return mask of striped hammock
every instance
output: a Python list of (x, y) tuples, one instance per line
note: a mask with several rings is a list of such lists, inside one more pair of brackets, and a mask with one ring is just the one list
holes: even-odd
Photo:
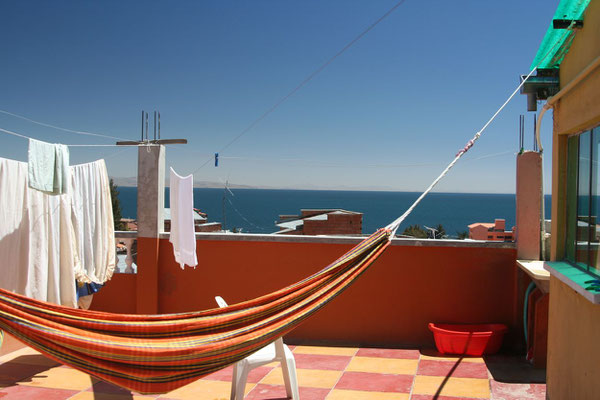
[(224, 308), (197, 312), (159, 315), (141, 315), (119, 314), (73, 309), (35, 300), (0, 289), (0, 328), (49, 357), (100, 379), (143, 394), (166, 393), (238, 361), (290, 331), (304, 320), (324, 306), (354, 282), (384, 250), (389, 245), (390, 229), (381, 229), (322, 270), (293, 285), (258, 298)]

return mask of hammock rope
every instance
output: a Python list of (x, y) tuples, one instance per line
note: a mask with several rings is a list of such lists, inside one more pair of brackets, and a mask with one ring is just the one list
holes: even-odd
[(500, 107), (484, 125), (480, 130), (476, 132), (472, 139), (468, 141), (464, 148), (460, 149), (454, 158), (441, 173), (404, 213), (385, 228), (391, 231), (391, 237), (393, 237), (401, 224), (421, 201), (438, 183), (450, 170), (458, 161), (474, 144), (481, 136), (481, 135), (519, 91), (532, 74), (536, 71), (537, 67), (536, 65), (528, 74)]
[(261, 297), (226, 307), (190, 313), (155, 315), (116, 314), (68, 308), (32, 299), (0, 289), (0, 328), (48, 357), (105, 381), (145, 394), (165, 393), (178, 388), (240, 360), (290, 331), (307, 318), (323, 307), (353, 283), (381, 254), (389, 244), (399, 226), (418, 204), (473, 145), (487, 127), (514, 96), (533, 71), (533, 69), (501, 107), (475, 135), (444, 170), (404, 214), (383, 229), (379, 230), (322, 270), (292, 285)]
[(443, 171), (404, 213), (385, 228), (379, 230), (322, 270), (301, 281), (269, 294), (224, 308), (217, 308), (198, 312), (157, 315), (118, 314), (74, 309), (32, 299), (0, 289), (0, 345), (4, 330), (50, 358), (103, 380), (143, 394), (167, 393), (238, 361), (285, 334), (326, 305), (359, 278), (389, 245), (401, 223), (473, 145), (485, 130), (516, 94), (538, 67), (535, 66), (503, 104), (455, 157)]

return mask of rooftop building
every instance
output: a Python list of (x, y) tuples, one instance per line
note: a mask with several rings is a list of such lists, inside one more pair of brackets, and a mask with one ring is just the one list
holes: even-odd
[(275, 234), (314, 235), (358, 235), (362, 234), (362, 213), (337, 209), (301, 209), (301, 215), (280, 215), (280, 220), (276, 225), (281, 229)]
[(475, 240), (507, 241), (513, 241), (515, 236), (515, 228), (514, 226), (510, 232), (505, 230), (505, 219), (496, 219), (494, 223), (488, 223), (478, 222), (468, 225), (469, 231), (469, 238)]

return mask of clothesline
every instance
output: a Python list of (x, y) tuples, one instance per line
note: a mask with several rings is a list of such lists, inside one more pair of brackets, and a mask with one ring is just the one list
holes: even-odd
[(71, 133), (83, 135), (102, 137), (119, 140), (128, 140), (123, 138), (103, 134), (95, 133), (84, 131), (73, 130), (46, 123), (41, 122), (4, 110), (0, 110), (0, 113), (8, 115), (30, 122), (38, 125), (60, 130)]
[[(66, 144), (66, 146), (73, 147), (122, 147), (126, 146), (131, 147), (136, 147), (142, 145), (151, 146), (155, 144), (149, 143), (143, 143), (141, 144), (122, 145), (110, 144)], [(12, 131), (6, 129), (0, 128), (0, 132), (1, 132), (29, 140), (34, 138)]]
[[(407, 0), (400, 0), (387, 10), (384, 14), (362, 31), (331, 57), (305, 78), (283, 97), (276, 101), (270, 108), (265, 111), (257, 118), (219, 150), (218, 153), (222, 152), (239, 140), (243, 136), (250, 131), (263, 120), (313, 79), (356, 43), (360, 40), (404, 3)], [(193, 173), (196, 173), (210, 162), (212, 158), (208, 158), (205, 162), (198, 167)]]
[[(440, 164), (435, 162), (423, 162), (398, 164), (392, 163), (388, 164), (384, 163), (375, 164), (347, 163), (349, 164), (329, 162), (325, 160), (298, 158), (255, 157), (233, 156), (223, 156), (219, 155), (219, 160), (235, 160), (257, 162), (264, 162), (280, 164), (283, 163), (290, 163), (322, 168), (408, 168), (421, 167), (436, 166)], [(504, 151), (491, 153), (471, 158), (465, 161), (475, 161), (494, 157), (498, 157), (511, 154), (513, 155), (517, 153), (515, 150), (506, 150)], [(179, 147), (177, 151), (193, 153), (199, 157), (209, 157), (210, 155), (192, 149)]]

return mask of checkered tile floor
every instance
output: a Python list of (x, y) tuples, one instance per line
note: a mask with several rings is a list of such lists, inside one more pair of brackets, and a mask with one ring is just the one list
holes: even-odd
[[(530, 366), (514, 358), (500, 356), (487, 358), (462, 358), (441, 356), (433, 351), (295, 346), (293, 350), (297, 366), (300, 396), (302, 400), (406, 400), (511, 399), (545, 399), (545, 383), (530, 383)], [(92, 378), (88, 375), (56, 363), (27, 347), (0, 357), (0, 399), (87, 400), (110, 400), (151, 398), (208, 400), (229, 398), (232, 366), (179, 389), (160, 396), (142, 396)], [(273, 364), (253, 370), (249, 376), (246, 391), (246, 399), (285, 399), (285, 391), (280, 366)], [(543, 371), (539, 371), (537, 380), (543, 380)], [(510, 377), (501, 381), (494, 375)]]

